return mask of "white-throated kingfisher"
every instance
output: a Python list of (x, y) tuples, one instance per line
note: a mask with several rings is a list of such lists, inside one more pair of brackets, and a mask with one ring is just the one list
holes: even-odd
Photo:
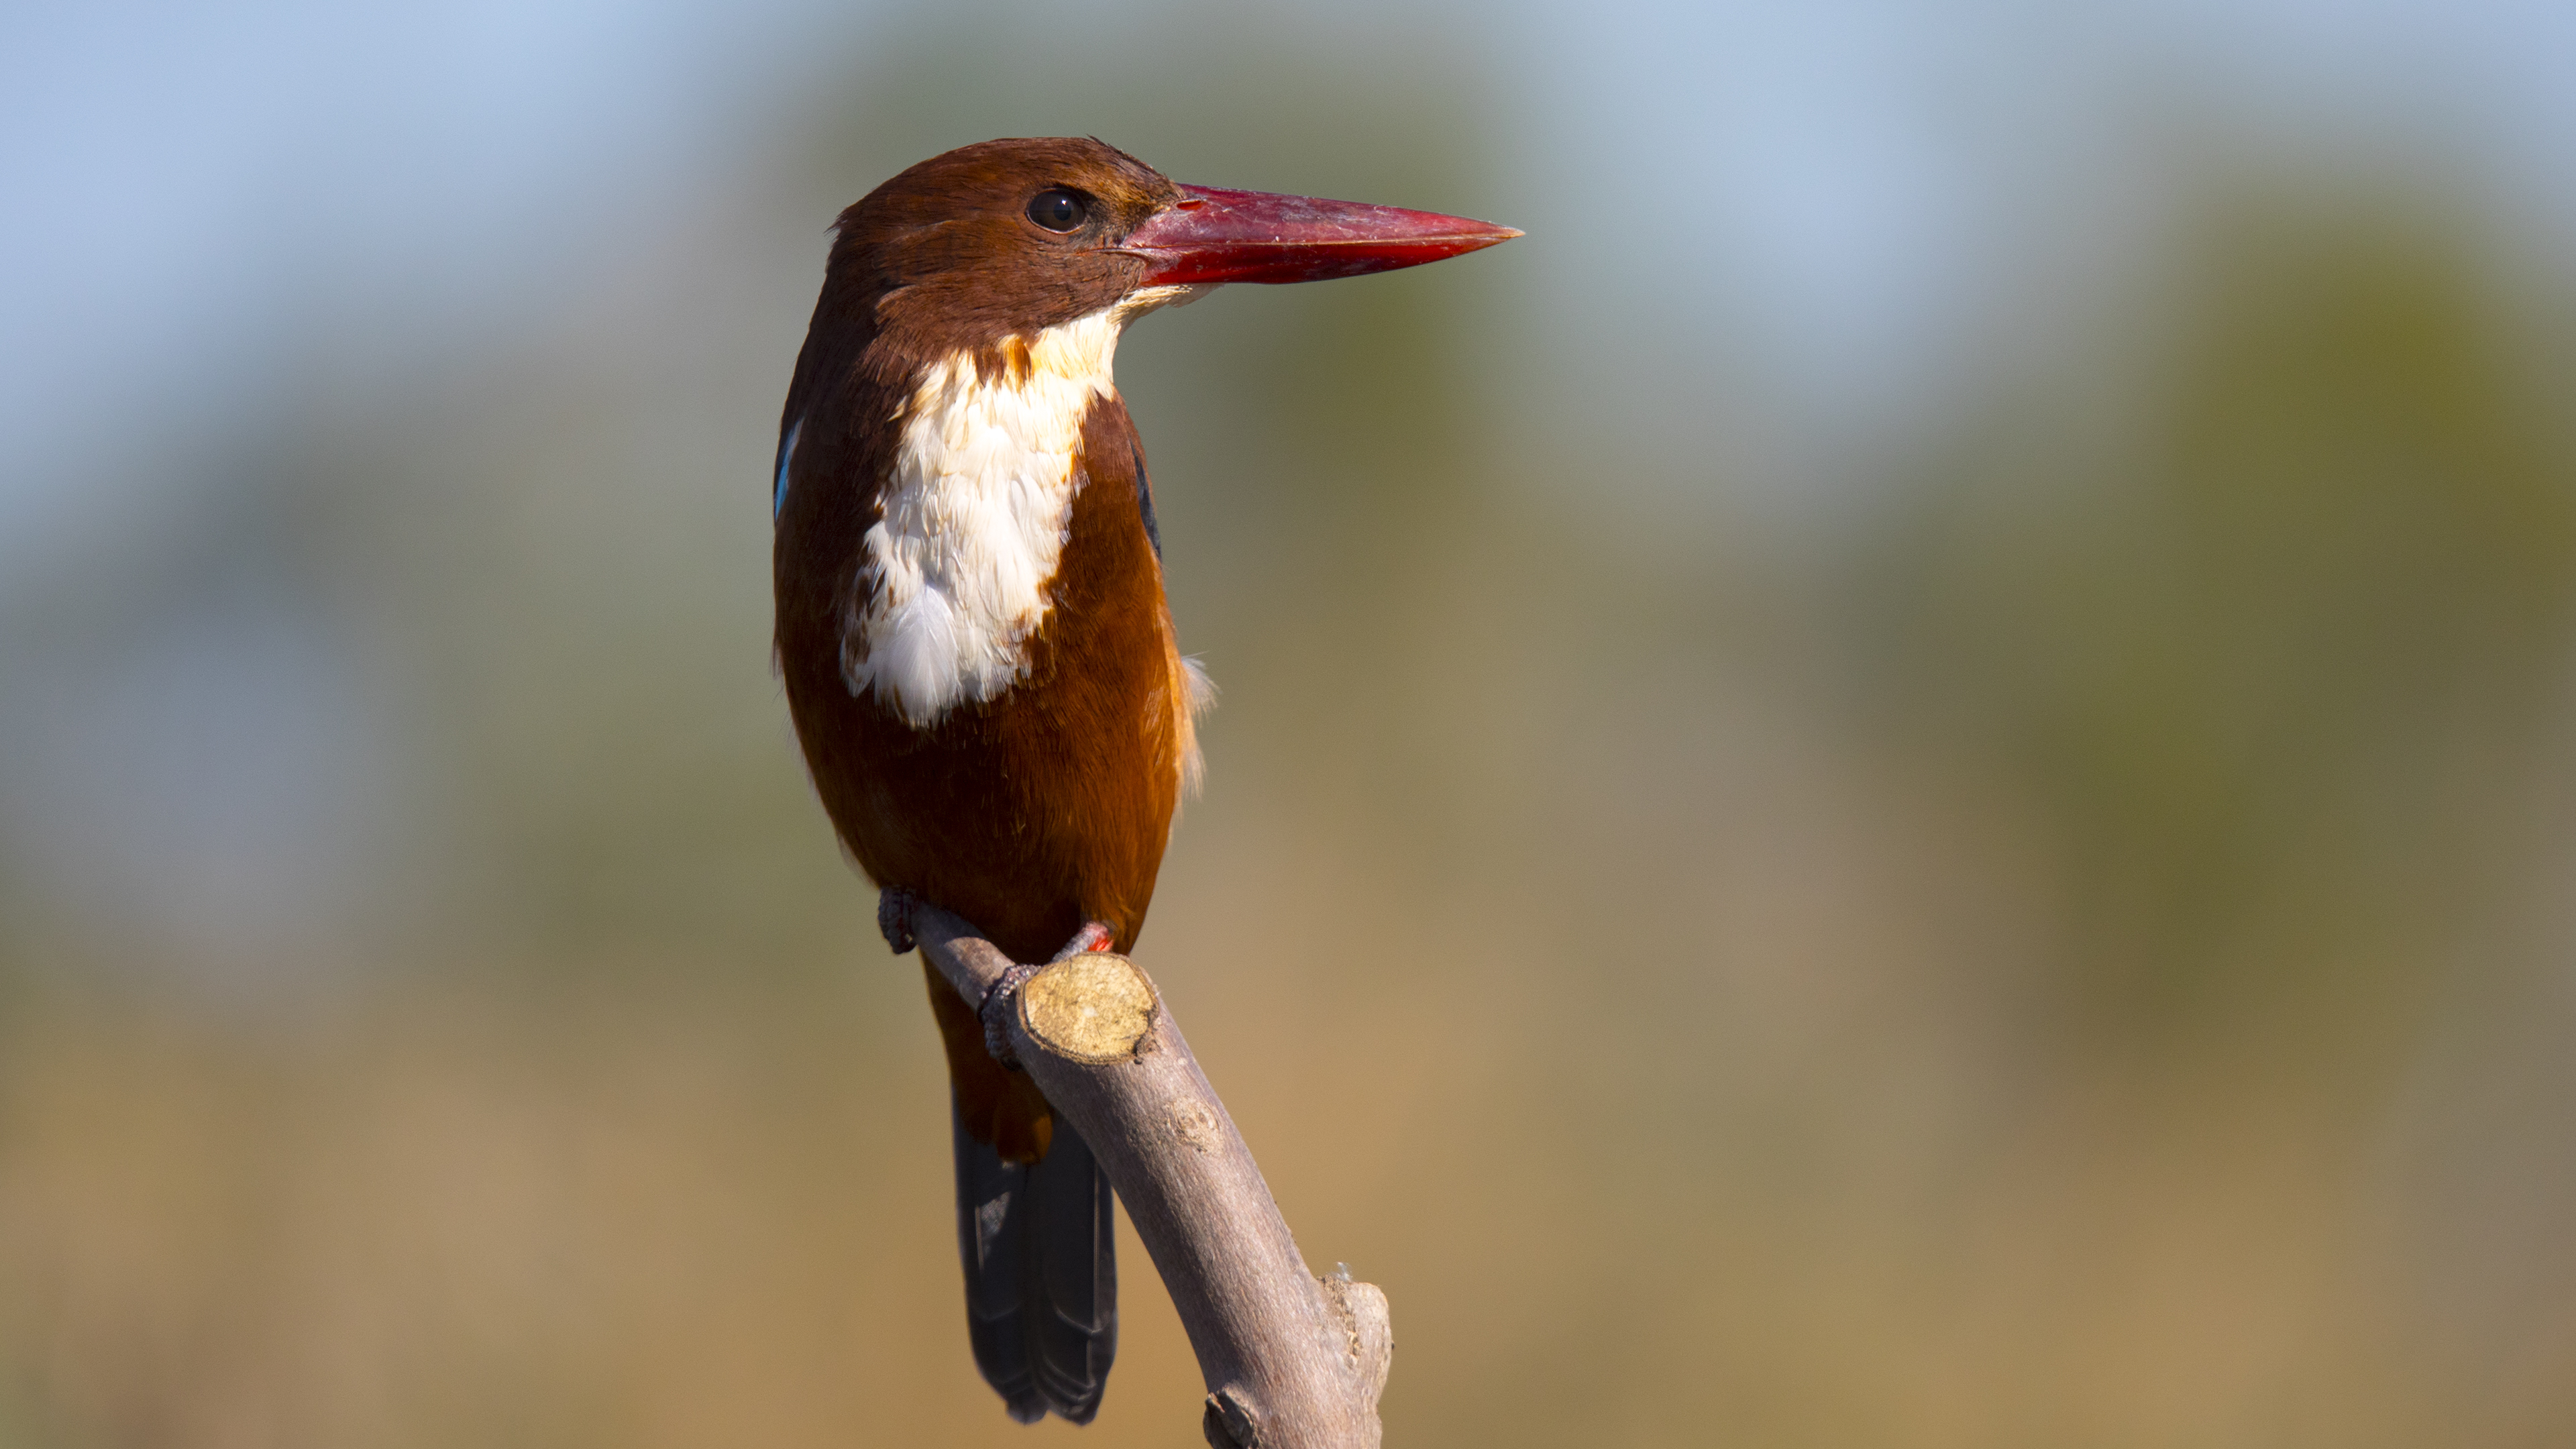
[[(1165, 600), (1154, 502), (1139, 441), (1111, 379), (1112, 352), (1129, 321), (1225, 282), (1283, 283), (1359, 275), (1452, 257), (1520, 234), (1464, 218), (1308, 198), (1184, 186), (1096, 139), (1001, 139), (950, 152), (905, 170), (843, 213), (783, 413), (774, 473), (776, 648), (791, 711), (816, 788), (841, 840), (882, 893), (881, 922), (897, 951), (909, 949), (908, 902), (919, 899), (963, 916), (1019, 963), (1135, 943), (1179, 798), (1198, 768), (1192, 718), (1208, 687), (1178, 648)], [(929, 992), (951, 1071), (960, 1240), (974, 1359), (1017, 1420), (1095, 1414), (1117, 1338), (1111, 1191), (1087, 1147), (1020, 1072), (996, 1058), (979, 1015), (930, 970)]]

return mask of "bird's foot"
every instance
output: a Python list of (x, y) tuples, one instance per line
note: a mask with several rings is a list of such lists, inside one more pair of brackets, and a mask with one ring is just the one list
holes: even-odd
[(1115, 941), (1115, 932), (1107, 925), (1094, 921), (1085, 924), (1052, 959), (1052, 962), (1062, 962), (1086, 953), (1110, 950)]
[[(999, 1063), (1014, 1070), (1022, 1069), (1009, 1040), (1006, 1015), (1012, 997), (1026, 981), (1043, 969), (1042, 965), (1014, 964), (988, 988), (979, 1011), (988, 1051)], [(1047, 964), (1065, 961), (1089, 952), (1109, 950), (1115, 943), (1115, 930), (1099, 922), (1087, 922)]]
[(881, 888), (878, 910), (879, 929), (893, 952), (899, 956), (914, 950), (917, 944), (911, 928), (912, 913), (917, 898), (901, 887)]
[(1039, 965), (1014, 963), (987, 990), (979, 1012), (988, 1052), (997, 1062), (1014, 1071), (1023, 1069), (1009, 1041), (1006, 1016), (1011, 999), (1024, 983), (1044, 968)]

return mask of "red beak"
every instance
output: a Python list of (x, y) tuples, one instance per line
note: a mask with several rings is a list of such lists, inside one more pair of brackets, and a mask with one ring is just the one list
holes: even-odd
[(1232, 282), (1287, 283), (1355, 276), (1436, 261), (1478, 250), (1523, 235), (1517, 229), (1454, 216), (1314, 198), (1182, 185), (1181, 199), (1130, 233), (1119, 249), (1145, 257), (1152, 264), (1144, 284), (1155, 286)]

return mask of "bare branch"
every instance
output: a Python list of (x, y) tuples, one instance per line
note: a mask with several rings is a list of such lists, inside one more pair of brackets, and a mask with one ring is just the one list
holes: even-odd
[[(1391, 1360), (1391, 1331), (1386, 1296), (1372, 1285), (1310, 1274), (1245, 1144), (1145, 973), (1123, 956), (1093, 952), (1048, 966), (1021, 986), (1007, 1013), (1013, 1047), (1043, 1093), (1089, 1145), (1127, 1209), (1179, 1312), (1208, 1387), (1202, 1427), (1217, 1449), (1372, 1449), (1382, 1438), (1377, 1406)], [(1013, 963), (969, 924), (945, 911), (916, 904), (911, 925), (924, 955), (970, 1005), (978, 1006)]]

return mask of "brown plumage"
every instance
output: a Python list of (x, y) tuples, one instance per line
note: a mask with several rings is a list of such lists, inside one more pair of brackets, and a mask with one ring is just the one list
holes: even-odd
[[(895, 429), (925, 368), (958, 352), (974, 358), (985, 375), (1024, 380), (1031, 368), (1027, 336), (1111, 306), (1140, 283), (1143, 261), (1084, 253), (1055, 269), (995, 265), (1013, 254), (1018, 205), (998, 218), (973, 202), (1071, 176), (1132, 198), (1140, 219), (1172, 184), (1097, 142), (973, 146), (910, 170), (844, 213), (818, 311), (787, 405), (802, 428), (776, 537), (777, 649), (797, 729), (825, 808), (866, 875), (963, 915), (1016, 960), (1044, 960), (1090, 920), (1111, 926), (1118, 950), (1132, 948), (1150, 902), (1191, 734), (1186, 682), (1146, 521), (1141, 445), (1119, 400), (1097, 398), (1082, 423), (1069, 540), (1021, 681), (997, 699), (954, 709), (928, 729), (916, 728), (877, 697), (844, 687), (841, 646), (864, 533), (878, 521), (878, 490), (894, 468)], [(967, 1052), (952, 1038), (952, 1062), (978, 1139), (1002, 1145), (1007, 1160), (1031, 1160), (1043, 1149), (1044, 1103), (1015, 1073), (1016, 1092), (985, 1088), (1000, 1072), (975, 1035)]]
[[(963, 915), (1016, 960), (1043, 961), (1091, 920), (1111, 927), (1116, 950), (1132, 949), (1150, 904), (1191, 738), (1187, 684), (1144, 519), (1138, 445), (1122, 404), (1098, 401), (1084, 423), (1069, 538), (1047, 616), (1029, 642), (1027, 676), (995, 701), (957, 708), (928, 729), (917, 729), (872, 695), (851, 693), (840, 678), (844, 579), (781, 559), (778, 646), (794, 718), (823, 804), (867, 877)], [(1022, 1076), (991, 1062), (971, 1013), (950, 1037), (951, 1063), (971, 1130), (1012, 1160), (1032, 1160), (1044, 1147), (1044, 1104)], [(955, 997), (933, 974), (933, 999)], [(781, 518), (781, 540), (802, 533)]]
[[(1285, 281), (1355, 274), (1454, 255), (1517, 233), (1424, 213), (1181, 186), (1097, 140), (984, 142), (914, 166), (844, 212), (781, 422), (774, 562), (779, 663), (812, 778), (841, 839), (871, 881), (961, 914), (1017, 961), (1043, 961), (1093, 923), (1122, 951), (1140, 934), (1178, 798), (1194, 760), (1192, 683), (1169, 618), (1142, 447), (1108, 377), (1117, 330), (1134, 315), (1223, 280)], [(1080, 1422), (1095, 1412), (1116, 1338), (1108, 1188), (1083, 1144), (1023, 1075), (992, 1060), (977, 1015), (932, 972), (928, 987), (950, 1063), (970, 1328), (979, 1366), (1022, 1420), (1052, 1410)]]

